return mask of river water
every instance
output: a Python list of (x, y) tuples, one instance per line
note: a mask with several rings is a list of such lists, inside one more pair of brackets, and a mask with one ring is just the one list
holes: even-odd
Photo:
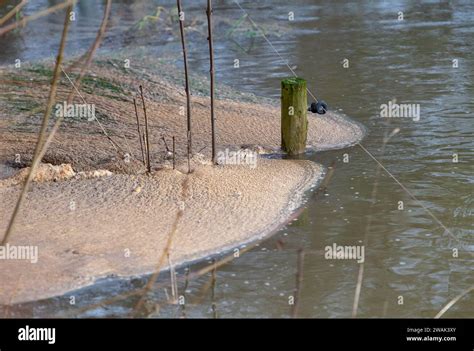
[[(211, 273), (190, 281), (186, 290), (186, 308), (165, 302), (172, 289), (162, 285), (170, 279), (163, 274), (146, 305), (151, 314), (160, 303), (160, 316), (219, 317), (289, 317), (291, 312), (289, 296), (295, 296), (297, 274), (301, 277), (297, 315), (301, 317), (351, 317), (360, 265), (356, 260), (329, 260), (324, 257), (325, 247), (335, 245), (364, 246), (365, 258), (357, 317), (434, 317), (450, 299), (474, 285), (473, 264), (474, 238), (474, 162), (474, 3), (470, 1), (291, 1), (240, 1), (243, 11), (231, 0), (214, 2), (216, 19), (226, 19), (226, 32), (217, 30), (215, 46), (217, 77), (220, 82), (266, 97), (279, 99), (281, 79), (291, 75), (287, 63), (298, 75), (307, 79), (309, 89), (318, 97), (328, 102), (331, 109), (340, 111), (367, 126), (368, 134), (361, 144), (341, 150), (308, 154), (303, 157), (327, 166), (330, 178), (324, 188), (310, 194), (298, 218), (270, 238), (231, 262), (217, 269), (213, 288)], [(76, 305), (70, 306), (68, 296), (11, 307), (9, 313), (14, 316), (127, 316), (137, 301), (133, 296), (102, 306), (85, 310), (81, 309), (143, 286), (147, 277), (124, 281), (108, 280), (75, 292)], [(169, 11), (174, 9), (174, 1), (119, 1), (114, 1), (113, 16), (103, 50), (113, 50), (124, 46), (162, 44), (153, 52), (179, 51), (179, 39), (165, 33), (158, 40), (151, 35), (140, 42), (123, 40), (123, 33), (160, 5)], [(57, 38), (52, 36), (62, 25), (62, 15), (38, 21), (40, 30), (32, 25), (2, 41), (1, 64), (11, 64), (16, 57), (27, 61), (50, 56), (57, 48)], [(69, 53), (79, 52), (88, 46), (102, 17), (103, 2), (82, 1), (77, 10), (81, 21), (73, 25)], [(395, 100), (400, 104), (414, 104), (420, 108), (419, 118), (380, 118), (381, 106)], [(191, 69), (206, 74), (208, 69), (207, 46), (204, 38), (201, 45), (190, 44)], [(474, 298), (471, 292), (445, 314), (450, 317), (474, 317)], [(194, 1), (186, 9), (188, 17), (203, 15), (206, 1)], [(36, 1), (24, 11), (31, 13), (55, 1)], [(271, 46), (245, 16), (245, 12), (266, 34)], [(203, 263), (188, 267), (192, 273), (208, 263)], [(304, 258), (298, 269), (298, 250), (303, 250)], [(184, 279), (185, 269), (177, 270), (178, 279)], [(184, 282), (179, 280), (179, 295), (183, 294)]]

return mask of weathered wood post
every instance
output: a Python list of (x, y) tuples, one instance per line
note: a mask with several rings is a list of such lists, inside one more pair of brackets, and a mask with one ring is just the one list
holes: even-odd
[(281, 83), (281, 145), (283, 150), (291, 155), (296, 155), (305, 152), (306, 146), (308, 124), (307, 117), (307, 95), (306, 82), (303, 78), (293, 77), (285, 79)]

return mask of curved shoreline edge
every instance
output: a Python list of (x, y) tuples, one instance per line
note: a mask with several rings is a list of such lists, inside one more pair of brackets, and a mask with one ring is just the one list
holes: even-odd
[[(312, 162), (314, 167), (312, 167), (313, 171), (295, 188), (293, 193), (289, 195), (287, 207), (281, 210), (282, 216), (280, 221), (272, 224), (261, 230), (249, 235), (248, 239), (241, 241), (236, 241), (211, 250), (205, 250), (201, 252), (196, 252), (180, 261), (173, 262), (173, 268), (178, 269), (184, 266), (196, 264), (217, 256), (222, 256), (227, 254), (237, 248), (243, 249), (250, 245), (252, 246), (269, 238), (299, 216), (300, 212), (303, 208), (309, 193), (315, 190), (323, 180), (326, 174), (326, 170), (322, 165)], [(160, 269), (160, 272), (166, 272), (170, 270), (170, 266)], [(120, 279), (129, 279), (131, 276), (116, 276)], [(155, 271), (151, 271), (138, 275), (140, 276), (152, 274)]]
[[(304, 204), (309, 191), (316, 188), (324, 178), (325, 170), (323, 166), (312, 161), (276, 160), (262, 158), (263, 163), (269, 162), (273, 164), (272, 168), (275, 172), (285, 163), (304, 163), (306, 171), (293, 188), (288, 193), (284, 200), (284, 204), (278, 211), (277, 221), (272, 220), (256, 230), (228, 241), (222, 245), (196, 250), (194, 246), (192, 251), (173, 261), (173, 267), (176, 268), (195, 263), (217, 256), (223, 255), (234, 249), (260, 242), (271, 236), (299, 215), (299, 211)], [(50, 286), (44, 291), (38, 291), (22, 295), (6, 296), (0, 293), (0, 303), (8, 305), (41, 300), (60, 296), (81, 289), (86, 288), (107, 279), (127, 279), (147, 275), (155, 272), (154, 266), (140, 266), (141, 262), (137, 262), (136, 266), (132, 263), (133, 269), (116, 273), (100, 268), (98, 274), (86, 275), (72, 280), (68, 278), (64, 281), (59, 280), (57, 285)], [(70, 183), (91, 182), (91, 186), (98, 183), (105, 183), (102, 179), (65, 181), (54, 184), (57, 192), (62, 193), (61, 186)], [(39, 183), (35, 188), (39, 199), (43, 196), (53, 184), (49, 183)], [(164, 272), (169, 270), (168, 263), (159, 270)], [(117, 176), (130, 178), (130, 176), (119, 175)], [(55, 226), (48, 222), (48, 227)], [(48, 211), (42, 208), (39, 212)], [(7, 187), (10, 191), (15, 187)], [(4, 281), (0, 273), (0, 281)], [(106, 185), (104, 189), (111, 188)], [(68, 265), (67, 259), (64, 265)], [(148, 240), (144, 239), (142, 243)]]
[[(8, 282), (0, 292), (0, 303), (8, 305), (44, 299), (65, 294), (94, 284), (108, 277), (123, 279), (146, 275), (155, 271), (176, 212), (174, 202), (161, 203), (166, 196), (173, 198), (181, 192), (178, 185), (186, 177), (190, 177), (192, 194), (179, 225), (170, 252), (174, 267), (199, 261), (269, 237), (293, 218), (304, 201), (307, 191), (316, 187), (324, 172), (323, 167), (311, 161), (262, 159), (257, 171), (239, 166), (221, 167), (203, 166), (190, 175), (170, 170), (158, 172), (150, 177), (146, 176), (140, 177), (142, 190), (136, 194), (122, 189), (132, 189), (136, 183), (129, 176), (114, 175), (101, 179), (71, 180), (54, 183), (40, 183), (29, 193), (31, 206), (24, 208), (25, 214), (20, 223), (21, 230), (12, 237), (11, 244), (19, 246), (23, 244), (36, 245), (39, 249), (39, 261), (35, 264), (24, 261), (1, 261), (0, 281)], [(52, 202), (44, 208), (37, 203), (45, 196), (60, 197), (74, 192), (79, 205), (81, 199), (94, 202), (91, 188), (103, 194), (102, 188), (112, 194), (94, 208), (87, 209), (80, 213), (64, 214)], [(201, 195), (209, 184), (209, 179), (228, 179), (234, 177), (231, 182), (237, 182), (236, 187), (229, 186), (219, 190), (203, 199)], [(14, 203), (19, 186), (9, 186), (0, 189), (2, 195), (8, 204)], [(123, 259), (123, 250), (128, 249), (134, 254), (130, 259)], [(223, 214), (214, 226), (213, 222), (226, 208), (230, 209), (228, 214)], [(44, 214), (52, 213), (57, 217), (55, 221)], [(254, 184), (251, 188), (244, 190), (241, 185)], [(161, 267), (160, 271), (169, 269), (167, 264)], [(207, 222), (200, 225), (195, 222), (203, 220)], [(235, 190), (242, 193), (235, 197)], [(148, 216), (142, 213), (150, 209)], [(270, 180), (275, 180), (276, 184), (270, 184)], [(156, 217), (148, 217), (156, 212)], [(269, 196), (271, 189), (275, 194)]]
[[(146, 275), (154, 272), (168, 232), (176, 215), (177, 205), (181, 200), (181, 183), (186, 176), (185, 147), (185, 119), (175, 115), (185, 101), (180, 89), (154, 75), (148, 82), (148, 89), (160, 93), (148, 97), (147, 106), (150, 112), (151, 138), (158, 141), (163, 136), (177, 135), (177, 153), (181, 155), (177, 171), (170, 170), (170, 161), (156, 162), (152, 176), (145, 176), (139, 163), (133, 164), (135, 168), (125, 169), (120, 159), (103, 160), (115, 154), (107, 139), (97, 134), (97, 126), (80, 121), (65, 125), (48, 151), (45, 163), (72, 165), (75, 172), (94, 172), (101, 169), (111, 170), (113, 175), (105, 177), (61, 180), (57, 182), (36, 182), (30, 191), (11, 242), (17, 245), (38, 245), (41, 262), (36, 265), (0, 260), (0, 304), (8, 305), (46, 299), (87, 287), (109, 277), (123, 279)], [(180, 225), (176, 247), (172, 247), (174, 267), (198, 262), (210, 256), (220, 255), (233, 249), (266, 239), (297, 216), (309, 190), (318, 186), (324, 175), (324, 167), (311, 161), (299, 160), (281, 160), (259, 157), (259, 166), (254, 171), (237, 166), (212, 167), (205, 162), (209, 157), (208, 149), (193, 162), (197, 171), (190, 175), (192, 192), (189, 216)], [(280, 140), (280, 111), (274, 105), (227, 100), (216, 100), (219, 134), (218, 144), (223, 148), (227, 146), (273, 150), (278, 148)], [(323, 116), (309, 115), (308, 152), (350, 147), (363, 139), (365, 131), (362, 125), (338, 113), (329, 112)], [(31, 117), (12, 113), (4, 105), (0, 112), (5, 128), (0, 131), (0, 164), (6, 164), (17, 152), (27, 159), (36, 138), (35, 126), (21, 123)], [(120, 93), (112, 98), (109, 90), (106, 94), (84, 93), (86, 100), (103, 107), (103, 126), (117, 135), (130, 133), (130, 119), (133, 107)], [(193, 113), (197, 130), (193, 139), (197, 150), (208, 145), (209, 124), (208, 97), (193, 96)], [(0, 218), (9, 218), (18, 194), (19, 184), (0, 180)], [(95, 75), (105, 82), (127, 89), (134, 86), (132, 81), (135, 77), (118, 75), (115, 68), (106, 63), (93, 68)], [(129, 143), (133, 154), (140, 154), (139, 144), (130, 137)], [(41, 85), (27, 90), (34, 98), (41, 97)], [(127, 248), (133, 255), (124, 262), (122, 253)], [(72, 199), (77, 209), (68, 211)], [(154, 161), (162, 157), (155, 149)], [(0, 233), (7, 225), (1, 221)], [(160, 271), (168, 270), (166, 263)], [(68, 93), (63, 89), (59, 95)]]

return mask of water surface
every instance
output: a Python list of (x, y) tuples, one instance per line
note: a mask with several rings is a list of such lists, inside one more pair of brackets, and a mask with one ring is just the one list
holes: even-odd
[[(301, 215), (274, 236), (232, 262), (221, 267), (216, 271), (215, 304), (219, 317), (286, 317), (290, 315), (289, 296), (295, 295), (298, 249), (305, 251), (298, 317), (350, 317), (360, 264), (352, 260), (328, 260), (323, 257), (326, 245), (363, 245), (365, 236), (365, 268), (358, 312), (359, 317), (432, 317), (452, 298), (474, 284), (473, 274), (474, 226), (473, 216), (474, 100), (474, 3), (470, 1), (443, 2), (431, 1), (321, 1), (299, 0), (291, 3), (287, 1), (241, 1), (241, 5), (255, 22), (263, 28), (280, 57), (245, 17), (236, 31), (227, 35), (224, 30), (237, 23), (244, 13), (233, 1), (215, 1), (215, 17), (229, 21), (216, 36), (216, 64), (218, 81), (261, 96), (279, 99), (279, 81), (292, 74), (280, 55), (298, 75), (307, 79), (310, 90), (337, 110), (364, 124), (370, 132), (362, 144), (387, 170), (377, 170), (378, 165), (359, 145), (342, 150), (308, 154), (303, 157), (328, 166), (332, 176), (325, 188), (309, 195)], [(165, 33), (161, 38), (147, 36), (135, 42), (126, 40), (132, 26), (159, 4), (172, 12), (174, 1), (124, 1), (114, 1), (113, 16), (103, 50), (112, 51), (136, 45), (149, 45), (156, 55), (180, 54), (177, 38)], [(14, 316), (59, 316), (76, 313), (78, 309), (143, 286), (145, 278), (128, 281), (109, 280), (73, 293), (78, 304), (70, 307), (68, 296), (11, 307), (7, 313)], [(47, 57), (56, 51), (63, 16), (50, 16), (1, 41), (0, 63), (9, 64), (17, 57), (28, 61)], [(77, 8), (80, 20), (73, 25), (69, 55), (82, 51), (89, 45), (101, 20), (103, 3), (82, 1)], [(185, 314), (190, 317), (213, 317), (210, 274), (189, 282)], [(164, 302), (172, 290), (164, 286), (169, 280), (164, 274), (146, 302), (150, 313), (155, 309), (155, 301), (161, 304), (160, 317), (182, 316), (182, 307)], [(380, 106), (393, 99), (400, 103), (420, 104), (421, 114), (419, 122), (406, 118), (380, 118)], [(206, 36), (191, 33), (190, 56), (192, 70), (206, 74), (208, 69)], [(135, 296), (83, 312), (79, 316), (126, 316), (137, 301)], [(451, 317), (473, 317), (474, 307), (472, 294), (465, 297), (446, 314)], [(204, 14), (205, 1), (194, 1), (187, 10), (188, 18)], [(31, 13), (55, 1), (36, 1), (24, 10)], [(397, 128), (399, 132), (383, 147), (383, 138)], [(205, 264), (189, 266), (192, 273)], [(402, 188), (386, 171), (390, 172), (406, 189)], [(459, 257), (453, 257), (453, 249), (459, 249)], [(182, 267), (177, 273), (181, 279), (185, 273)], [(182, 295), (185, 285), (181, 281), (179, 288)], [(289, 20), (289, 12), (294, 12), (294, 21)], [(344, 59), (348, 59), (349, 67), (343, 68)], [(453, 154), (458, 154), (458, 163), (453, 162)], [(399, 210), (399, 201), (403, 201), (404, 210)], [(458, 68), (453, 67), (453, 60), (458, 60)], [(405, 20), (398, 20), (400, 10)], [(233, 67), (238, 58), (239, 68)]]

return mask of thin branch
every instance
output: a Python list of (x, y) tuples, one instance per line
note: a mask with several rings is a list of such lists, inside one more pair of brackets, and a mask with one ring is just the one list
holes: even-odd
[(296, 283), (295, 290), (294, 302), (292, 306), (291, 313), (292, 318), (296, 318), (297, 316), (300, 299), (302, 283), (303, 281), (303, 271), (304, 253), (303, 249), (299, 249), (298, 251), (297, 262)]
[(216, 282), (217, 278), (215, 260), (213, 260), (213, 265), (211, 285), (211, 298), (212, 308), (211, 306), (213, 313), (213, 318), (216, 319), (218, 318), (216, 301), (215, 300), (215, 294)]
[(173, 158), (173, 171), (175, 168), (175, 164), (176, 160), (175, 153), (175, 136), (172, 137), (172, 138)]
[(184, 18), (185, 16), (181, 6), (181, 0), (177, 0), (178, 14), (180, 30), (182, 47), (184, 64), (185, 76), (185, 88), (187, 104), (187, 133), (189, 141), (188, 140), (189, 145), (188, 147), (190, 152), (192, 153), (192, 146), (191, 123), (191, 103), (189, 82), (188, 69), (187, 57), (185, 41), (184, 24)]
[[(169, 235), (165, 246), (160, 257), (158, 264), (155, 268), (155, 272), (151, 275), (147, 283), (144, 288), (140, 290), (141, 297), (137, 303), (133, 308), (132, 315), (136, 315), (141, 309), (145, 301), (145, 298), (147, 294), (151, 289), (155, 283), (159, 276), (165, 259), (169, 254), (171, 247), (179, 222), (182, 217), (184, 213), (184, 209), (179, 209), (176, 216)], [(182, 181), (181, 193), (183, 201), (185, 201), (187, 197), (188, 190), (189, 184), (188, 185), (189, 178), (187, 177)]]
[(188, 170), (188, 174), (191, 173), (191, 164), (190, 160), (191, 150), (191, 133), (192, 132), (188, 131), (187, 136), (187, 156)]
[(0, 26), (2, 26), (10, 19), (14, 16), (27, 4), (28, 0), (22, 0), (21, 2), (10, 11), (3, 17), (0, 20)]
[(170, 274), (170, 284), (172, 296), (172, 301), (170, 302), (174, 303), (177, 301), (178, 297), (178, 290), (176, 280), (176, 273), (173, 265), (171, 261), (169, 253), (168, 254), (167, 256)]
[(143, 88), (141, 84), (139, 87), (142, 101), (145, 120), (145, 136), (146, 147), (147, 165), (147, 169), (148, 173), (151, 173), (150, 151), (149, 136), (148, 126), (148, 122), (146, 106), (143, 92)]
[(166, 141), (166, 139), (163, 135), (162, 137), (162, 141), (163, 140), (165, 146), (166, 152), (170, 152), (170, 150)]
[[(100, 44), (100, 43), (105, 32), (106, 27), (110, 13), (111, 4), (112, 0), (107, 0), (107, 4), (105, 9), (102, 23), (95, 40), (93, 44), (89, 50), (86, 62), (82, 67), (81, 71), (78, 77), (75, 81), (75, 83), (72, 82), (69, 77), (64, 70), (62, 70), (72, 85), (73, 87), (67, 99), (67, 103), (70, 104), (74, 97), (76, 92), (80, 95), (78, 88), (80, 84), (87, 69), (91, 62), (96, 50)], [(41, 154), (42, 159), (59, 128), (63, 120), (64, 116), (60, 115), (57, 119), (42, 149)], [(117, 151), (121, 149), (113, 140), (107, 133), (99, 121), (95, 119), (98, 123), (104, 133), (109, 140)], [(82, 96), (81, 97), (85, 104), (85, 102)]]
[(450, 308), (462, 298), (469, 293), (474, 290), (474, 285), (462, 292), (448, 303), (448, 304), (433, 318), (438, 319), (444, 315)]
[(60, 74), (60, 66), (63, 59), (64, 47), (65, 49), (67, 34), (70, 23), (70, 13), (72, 9), (72, 4), (67, 9), (59, 48), (50, 90), (47, 106), (43, 119), (31, 166), (17, 202), (11, 217), (5, 234), (0, 245), (4, 246), (7, 242), (12, 232), (19, 211), (27, 193), (30, 184), (34, 177), (37, 168), (41, 160), (41, 151), (46, 134), (46, 130), (48, 125), (49, 120), (56, 97), (57, 85)]
[[(367, 218), (367, 224), (364, 237), (363, 244), (367, 249), (369, 240), (369, 236), (371, 229), (373, 217), (372, 214), (372, 208), (376, 202), (377, 193), (378, 189), (379, 178), (381, 173), (381, 168), (378, 164), (376, 171), (375, 180), (371, 195), (372, 201), (370, 208), (371, 210)], [(352, 318), (356, 318), (357, 316), (364, 275), (365, 265), (365, 261), (360, 263), (358, 275), (354, 297), (352, 313)], [(384, 154), (385, 152), (386, 146), (389, 141), (391, 137), (398, 133), (396, 128), (390, 135), (385, 134), (382, 145), (381, 153)]]
[[(56, 121), (48, 137), (37, 155), (35, 149), (35, 156), (32, 163), (29, 174), (25, 182), (25, 185), (15, 208), (5, 235), (2, 241), (1, 245), (4, 245), (7, 241), (11, 233), (18, 212), (24, 197), (26, 193), (26, 189), (33, 178), (32, 175), (38, 166), (58, 129), (64, 116), (60, 115)], [(111, 2), (113, 0), (107, 0), (107, 4), (102, 24), (95, 41), (89, 52), (88, 59), (83, 67), (79, 76), (76, 80), (76, 84), (80, 84), (81, 81), (85, 71), (90, 63), (94, 54), (102, 39), (110, 12)], [(73, 83), (73, 88), (68, 98), (68, 104), (71, 103), (74, 96), (74, 92), (77, 91), (77, 87)], [(53, 82), (56, 76), (57, 70), (62, 69), (59, 60), (57, 60), (53, 78)], [(69, 27), (69, 16), (72, 9), (71, 5), (66, 12), (66, 19)], [(106, 135), (112, 143), (115, 148), (115, 144), (111, 138)], [(51, 103), (50, 109), (48, 116), (50, 115), (53, 103)], [(37, 150), (39, 145), (39, 141), (38, 139)], [(63, 30), (63, 35), (65, 34), (64, 31), (65, 27)], [(62, 59), (62, 51), (60, 55)], [(61, 39), (61, 44), (64, 42)], [(50, 94), (50, 100), (51, 98), (51, 92)]]
[[(94, 41), (91, 47), (89, 48), (85, 64), (83, 65), (79, 75), (75, 82), (76, 89), (79, 89), (82, 80), (86, 72), (86, 70), (92, 62), (93, 57), (101, 42), (107, 26), (112, 4), (112, 0), (107, 0), (106, 6), (104, 12), (103, 18), (98, 32)], [(68, 100), (73, 97), (74, 94), (72, 90), (69, 96), (68, 95)]]
[(140, 125), (138, 111), (135, 97), (133, 100), (136, 117), (137, 124), (138, 138), (140, 142), (140, 146), (142, 157), (143, 163), (146, 167), (145, 152), (144, 154), (143, 144), (141, 136)]
[(72, 11), (72, 7), (76, 2), (78, 0), (68, 0), (64, 2), (56, 5), (27, 17), (26, 17), (19, 21), (15, 22), (0, 29), (0, 36), (5, 34), (19, 27), (25, 26), (29, 22), (48, 15), (63, 9), (69, 6), (68, 16), (70, 11)]
[[(106, 137), (111, 143), (114, 147), (117, 152), (122, 152), (123, 155), (125, 153), (123, 149), (117, 144), (107, 132), (100, 121), (96, 118), (94, 118), (94, 119), (102, 130), (102, 131)], [(61, 65), (61, 69), (63, 73), (64, 74), (80, 97), (84, 104), (88, 104), (84, 98), (78, 89), (75, 84), (69, 76), (64, 70)], [(73, 96), (75, 95), (71, 95), (71, 101)]]
[(182, 318), (186, 318), (186, 292), (188, 288), (189, 282), (189, 274), (190, 270), (189, 267), (186, 267), (185, 270), (185, 281), (183, 289), (183, 293), (182, 295), (184, 302), (182, 305)]
[(212, 0), (207, 0), (207, 8), (208, 32), (209, 51), (210, 59), (210, 91), (211, 113), (211, 126), (212, 160), (213, 164), (217, 164), (216, 155), (215, 128), (214, 102), (214, 55), (213, 50), (212, 27)]
[[(106, 306), (114, 303), (124, 299), (130, 297), (141, 295), (145, 295), (151, 288), (152, 284), (148, 284), (143, 288), (132, 291), (127, 292), (120, 295), (115, 296), (104, 301), (81, 308), (73, 311), (73, 313), (63, 315), (63, 317), (69, 317), (76, 316), (87, 311), (92, 310), (96, 308)], [(215, 268), (216, 269), (229, 263), (236, 259), (236, 256), (233, 252), (222, 259), (214, 263), (215, 264), (208, 265), (195, 272), (189, 274), (184, 278), (189, 280), (193, 280), (197, 279), (210, 272)], [(237, 257), (242, 257), (243, 254), (251, 250), (257, 246), (261, 241), (258, 240), (254, 242), (239, 250), (239, 256)], [(153, 284), (157, 279), (160, 272), (155, 272), (154, 275), (149, 280), (153, 280)], [(157, 284), (157, 288), (161, 287), (160, 284)], [(158, 265), (158, 269), (162, 266)], [(167, 286), (165, 284), (163, 287)]]
[(145, 132), (143, 131), (141, 136), (143, 145), (144, 145), (145, 161), (145, 166), (148, 170), (148, 168), (146, 160), (146, 155), (148, 155), (148, 148), (147, 148)]

